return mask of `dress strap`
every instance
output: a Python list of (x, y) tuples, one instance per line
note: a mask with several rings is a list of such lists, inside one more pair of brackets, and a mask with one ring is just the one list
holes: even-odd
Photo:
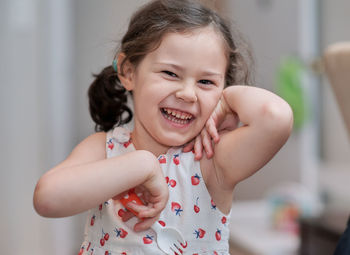
[(111, 158), (112, 157), (121, 155), (128, 152), (134, 151), (135, 149), (131, 141), (131, 133), (127, 128), (123, 127), (115, 127), (115, 128), (108, 131), (106, 137), (106, 146), (107, 158)]

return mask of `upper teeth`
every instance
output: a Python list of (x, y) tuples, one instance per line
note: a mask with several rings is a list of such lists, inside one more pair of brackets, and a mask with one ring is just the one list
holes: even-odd
[(191, 119), (192, 117), (192, 115), (188, 113), (183, 112), (176, 110), (165, 108), (163, 108), (166, 113), (180, 119)]

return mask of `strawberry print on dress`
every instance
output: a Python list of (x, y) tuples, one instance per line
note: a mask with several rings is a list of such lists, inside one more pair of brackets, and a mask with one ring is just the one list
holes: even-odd
[(192, 185), (196, 186), (197, 185), (200, 183), (201, 177), (196, 173), (195, 175), (191, 176), (191, 181)]
[[(158, 160), (165, 177), (164, 181), (168, 184), (169, 192), (169, 200), (159, 219), (159, 223), (168, 227), (174, 227), (182, 233), (186, 241), (185, 245), (181, 248), (184, 255), (201, 254), (213, 254), (228, 255), (229, 223), (229, 215), (223, 214), (212, 199), (203, 180), (199, 161), (195, 161), (193, 152), (183, 153), (181, 147), (169, 148), (167, 153), (159, 156)], [(117, 199), (111, 199), (90, 210), (88, 214), (84, 240), (77, 254), (82, 255), (115, 255), (144, 254), (148, 255), (162, 254), (156, 243), (156, 235), (152, 229), (140, 232), (134, 232), (133, 227), (138, 220), (134, 217), (124, 223), (122, 219), (127, 210)], [(106, 133), (106, 150), (107, 158), (115, 157), (135, 150), (130, 132), (126, 128), (118, 127)]]

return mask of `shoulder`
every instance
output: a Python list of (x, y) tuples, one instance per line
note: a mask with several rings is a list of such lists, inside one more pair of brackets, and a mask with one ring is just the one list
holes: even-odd
[(87, 137), (78, 144), (73, 150), (66, 160), (69, 164), (82, 163), (86, 163), (94, 161), (101, 160), (106, 158), (106, 135), (108, 135), (104, 132), (97, 132)]
[(97, 153), (97, 155), (101, 153), (102, 151), (105, 156), (105, 154), (107, 133), (103, 132), (99, 132), (92, 134), (87, 137), (78, 144), (73, 151), (73, 152), (80, 151), (84, 151), (89, 152), (93, 154)]

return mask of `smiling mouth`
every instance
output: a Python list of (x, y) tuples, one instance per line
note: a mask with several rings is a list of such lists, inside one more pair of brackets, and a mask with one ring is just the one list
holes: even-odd
[(175, 123), (185, 125), (190, 123), (194, 118), (194, 117), (192, 114), (188, 113), (173, 109), (167, 108), (161, 108), (162, 115), (167, 119)]

